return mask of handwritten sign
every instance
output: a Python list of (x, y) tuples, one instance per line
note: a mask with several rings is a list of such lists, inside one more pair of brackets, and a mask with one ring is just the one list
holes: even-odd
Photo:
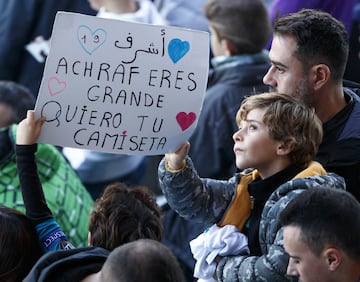
[(209, 58), (209, 38), (208, 33), (167, 26), (158, 26), (107, 19), (72, 13), (58, 12), (54, 24), (49, 54), (47, 59), (35, 109), (36, 117), (45, 116), (46, 120), (39, 141), (65, 147), (81, 148), (113, 153), (126, 154), (157, 155), (176, 150), (179, 144), (190, 137), (196, 126), (201, 109), (207, 81)]

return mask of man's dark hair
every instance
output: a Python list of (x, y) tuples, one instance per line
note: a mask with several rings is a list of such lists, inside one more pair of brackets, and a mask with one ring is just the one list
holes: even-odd
[(340, 248), (350, 257), (356, 260), (360, 260), (360, 246), (359, 242), (360, 234), (360, 203), (348, 192), (342, 190), (327, 188), (313, 188), (303, 192), (290, 202), (280, 215), (280, 221), (283, 227), (292, 226), (300, 228), (300, 238), (318, 258), (326, 245), (332, 245)]
[(304, 9), (296, 13), (292, 13), (279, 18), (275, 21), (274, 30), (274, 35), (289, 35), (294, 37), (297, 43), (297, 48), (294, 54), (303, 65), (305, 71), (315, 64), (326, 64), (329, 68), (331, 72), (331, 78), (336, 82), (340, 82), (344, 74), (349, 51), (348, 36), (345, 28), (343, 24), (328, 13), (312, 9)]
[(160, 242), (148, 239), (139, 239), (139, 240), (125, 244), (113, 250), (104, 265), (101, 271), (101, 281), (108, 282), (116, 281), (127, 282), (186, 282), (180, 266), (176, 258), (170, 249)]

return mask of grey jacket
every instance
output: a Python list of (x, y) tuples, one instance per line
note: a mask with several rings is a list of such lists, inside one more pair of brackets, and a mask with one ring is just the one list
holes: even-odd
[[(345, 189), (345, 184), (343, 178), (335, 174), (330, 173), (326, 176), (316, 176), (294, 179), (281, 185), (274, 191), (265, 204), (260, 222), (259, 235), (262, 256), (234, 256), (224, 257), (219, 263), (216, 270), (218, 281), (230, 282), (237, 281), (267, 281), (271, 282), (284, 281), (292, 281), (286, 275), (289, 256), (284, 251), (282, 230), (279, 220), (279, 215), (286, 205), (300, 193), (307, 189), (313, 188), (328, 187), (339, 189)], [(220, 222), (223, 216), (233, 199), (241, 174), (237, 174), (227, 181), (199, 178), (193, 166), (191, 159), (187, 157), (185, 169), (177, 173), (172, 173), (166, 170), (163, 159), (159, 165), (159, 177), (160, 185), (168, 201), (170, 207), (186, 219), (212, 224)]]

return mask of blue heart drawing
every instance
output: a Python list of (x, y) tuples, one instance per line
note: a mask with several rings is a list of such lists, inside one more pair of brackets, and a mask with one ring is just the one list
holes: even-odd
[(80, 25), (77, 32), (78, 40), (80, 44), (84, 51), (90, 55), (97, 49), (102, 45), (105, 43), (107, 35), (106, 31), (103, 29), (99, 28), (94, 31), (90, 30), (92, 29), (85, 25)]
[(176, 64), (180, 59), (184, 57), (187, 52), (189, 51), (190, 47), (190, 45), (188, 41), (183, 41), (177, 38), (175, 38), (170, 41), (168, 45), (168, 52), (170, 57), (174, 64)]

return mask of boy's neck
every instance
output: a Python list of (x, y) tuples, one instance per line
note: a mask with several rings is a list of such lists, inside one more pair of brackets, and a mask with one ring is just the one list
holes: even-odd
[(282, 157), (284, 158), (279, 158), (275, 161), (274, 161), (270, 164), (266, 166), (257, 168), (258, 171), (261, 178), (261, 179), (265, 179), (270, 177), (283, 170), (291, 165), (290, 159), (287, 157)]

